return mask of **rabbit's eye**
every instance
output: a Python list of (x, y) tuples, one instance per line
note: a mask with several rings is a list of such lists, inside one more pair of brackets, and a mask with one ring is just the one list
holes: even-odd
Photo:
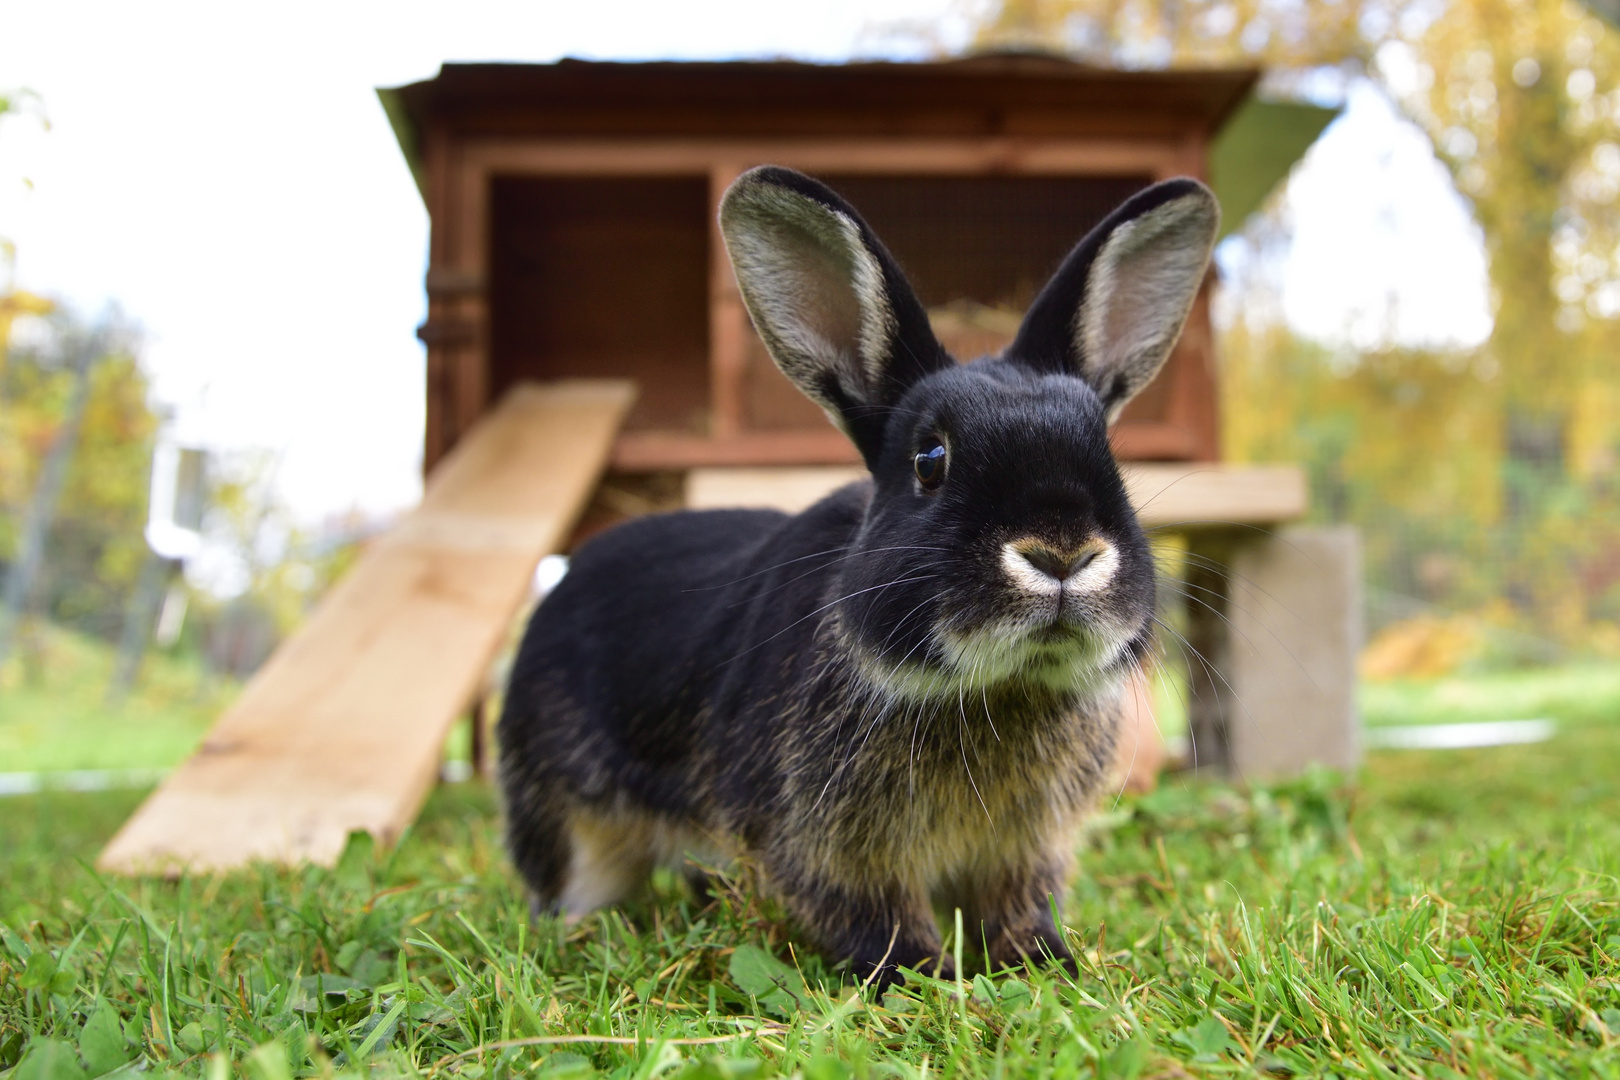
[(936, 440), (926, 441), (914, 457), (914, 468), (918, 480), (925, 489), (934, 490), (944, 481), (946, 468), (946, 448)]

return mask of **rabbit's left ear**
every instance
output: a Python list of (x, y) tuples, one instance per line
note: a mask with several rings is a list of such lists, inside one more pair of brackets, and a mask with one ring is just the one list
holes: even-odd
[(1005, 358), (1042, 370), (1066, 372), (1083, 378), (1101, 398), (1112, 424), (1129, 400), (1153, 378), (1173, 349), (1205, 275), (1219, 226), (1219, 207), (1212, 192), (1196, 180), (1183, 178), (1158, 183), (1132, 197), (1086, 236), (1069, 255), (1030, 308)]

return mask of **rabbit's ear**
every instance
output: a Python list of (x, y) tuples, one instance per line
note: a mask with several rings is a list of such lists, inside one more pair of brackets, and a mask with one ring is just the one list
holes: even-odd
[(1083, 378), (1100, 396), (1112, 424), (1129, 400), (1152, 379), (1173, 349), (1204, 277), (1218, 230), (1219, 210), (1214, 194), (1196, 180), (1181, 178), (1156, 184), (1129, 199), (1077, 245), (1033, 303), (1005, 357), (1041, 370), (1066, 372)]
[(756, 328), (777, 366), (848, 434), (871, 464), (879, 449), (887, 411), (919, 377), (952, 364), (929, 327), (926, 313), (893, 259), (851, 206), (824, 185), (790, 169), (768, 166), (751, 169), (736, 180), (722, 198), (719, 211), (720, 228), (746, 306)]

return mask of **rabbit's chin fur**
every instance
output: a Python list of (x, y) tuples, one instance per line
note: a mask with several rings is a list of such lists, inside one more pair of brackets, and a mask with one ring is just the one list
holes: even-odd
[(1049, 617), (1032, 612), (970, 629), (934, 628), (930, 660), (892, 662), (857, 642), (848, 642), (863, 678), (882, 694), (898, 700), (921, 703), (954, 700), (964, 693), (979, 694), (999, 687), (1041, 689), (1064, 695), (1111, 697), (1135, 663), (1131, 647), (1140, 635), (1121, 626), (1054, 624)]

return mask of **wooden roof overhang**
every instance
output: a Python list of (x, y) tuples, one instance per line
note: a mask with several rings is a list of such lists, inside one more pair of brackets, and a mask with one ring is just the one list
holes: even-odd
[[(1256, 70), (1109, 72), (1049, 57), (995, 56), (936, 63), (859, 63), (836, 66), (786, 62), (664, 63), (449, 64), (433, 79), (381, 93), (430, 212), (429, 316), (419, 333), (428, 347), (428, 408), (424, 463), (428, 469), (493, 402), (488, 351), (491, 189), (496, 177), (699, 176), (707, 179), (711, 204), (744, 169), (766, 161), (817, 173), (890, 175), (1133, 177), (1207, 176), (1210, 139), (1255, 86)], [(708, 431), (626, 431), (615, 448), (614, 463), (625, 470), (722, 464), (808, 464), (852, 461), (854, 449), (833, 428), (764, 432), (747, 430), (739, 386), (751, 331), (720, 243), (712, 239), (709, 270), (709, 412)], [(1124, 457), (1208, 460), (1218, 455), (1207, 309), (1202, 303), (1181, 347), (1198, 355), (1182, 365), (1166, 419), (1121, 423), (1115, 439)]]

